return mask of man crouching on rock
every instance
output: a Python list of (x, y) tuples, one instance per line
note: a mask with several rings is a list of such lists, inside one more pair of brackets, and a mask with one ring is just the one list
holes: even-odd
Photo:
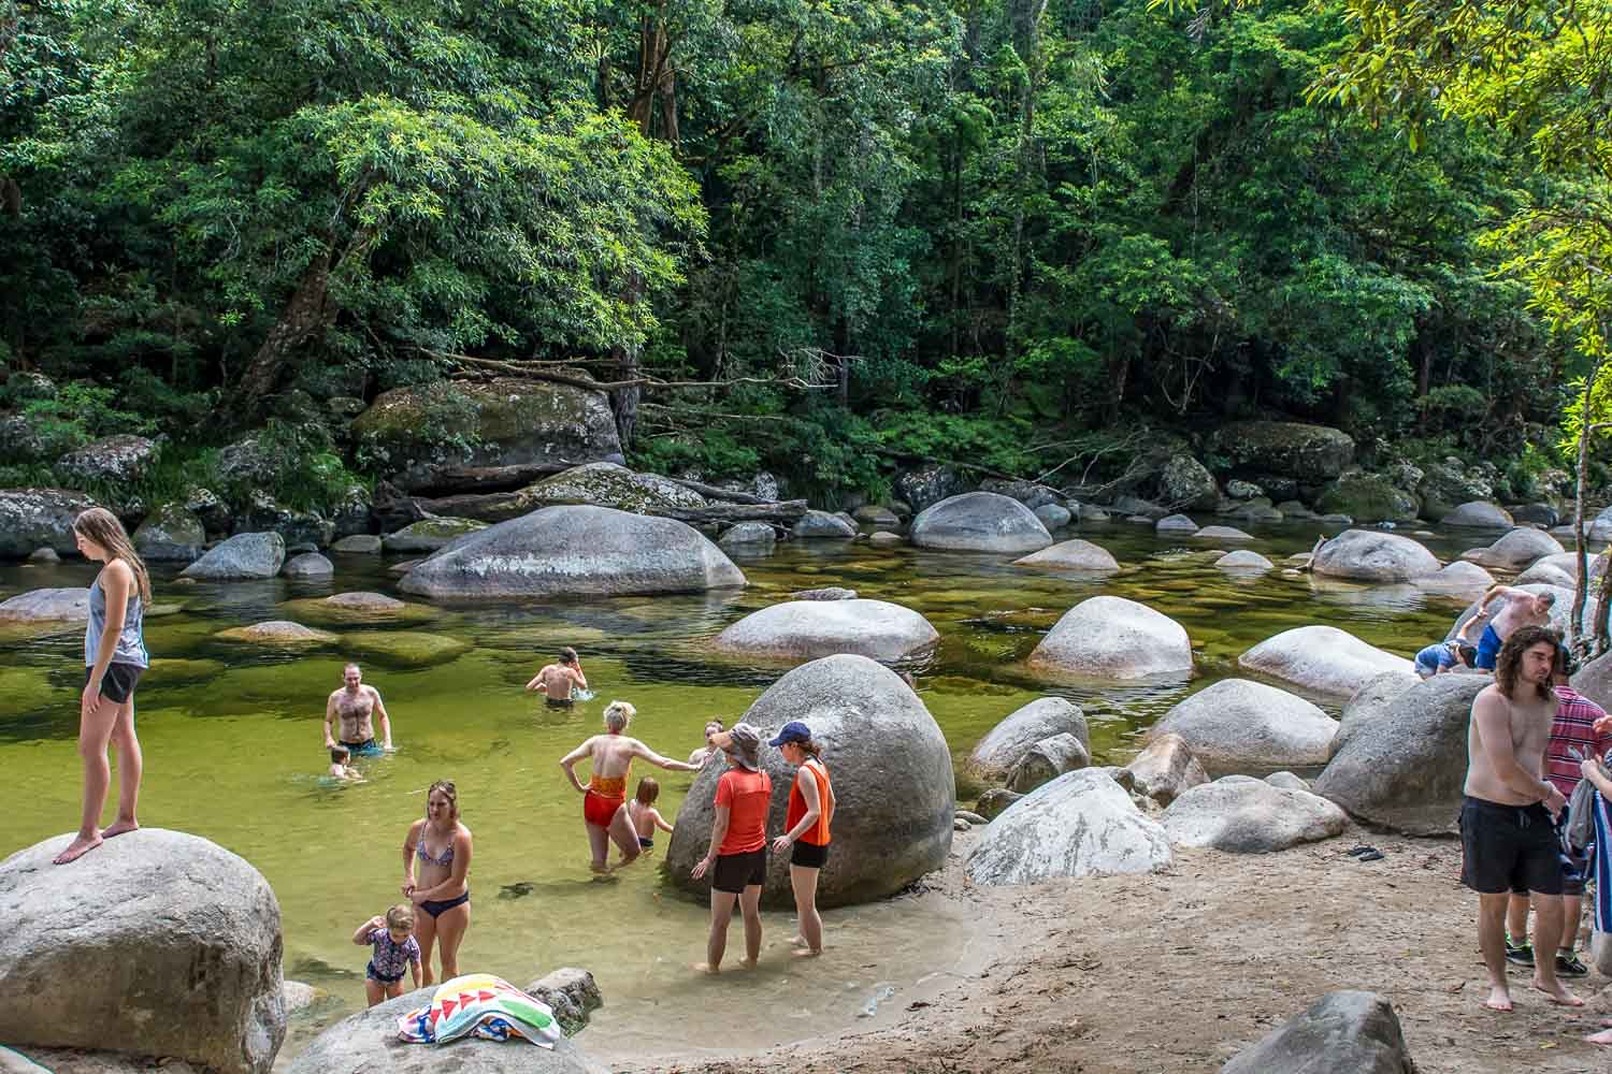
[[(1510, 635), (1498, 653), (1494, 682), (1479, 693), (1473, 702), (1468, 737), (1469, 762), (1460, 821), (1463, 849), (1462, 882), (1479, 894), (1479, 940), (1491, 989), (1484, 1006), (1497, 1011), (1513, 1010), (1506, 977), (1504, 934), (1508, 894), (1514, 885), (1535, 895), (1535, 950), (1550, 950), (1561, 932), (1563, 879), (1553, 818), (1565, 807), (1565, 798), (1552, 783), (1542, 778), (1543, 760), (1557, 705), (1550, 683), (1559, 637), (1541, 626), (1524, 626)], [(1557, 979), (1552, 958), (1537, 959), (1532, 985), (1555, 1003), (1573, 1007), (1584, 1004)]]

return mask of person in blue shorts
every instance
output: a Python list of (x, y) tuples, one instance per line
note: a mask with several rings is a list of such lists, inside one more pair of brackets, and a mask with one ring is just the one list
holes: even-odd
[(1548, 626), (1555, 598), (1551, 593), (1534, 594), (1519, 588), (1497, 585), (1488, 590), (1478, 603), (1473, 619), (1489, 617), (1491, 603), (1497, 599), (1503, 599), (1503, 606), (1484, 629), (1477, 644), (1476, 667), (1482, 670), (1494, 671), (1498, 654), (1505, 640), (1523, 626)]
[(1476, 625), (1482, 622), (1482, 618), (1475, 616), (1463, 625), (1454, 638), (1425, 647), (1417, 653), (1414, 659), (1414, 670), (1422, 680), (1459, 668), (1472, 668), (1476, 666), (1477, 648), (1470, 643), (1469, 633)]

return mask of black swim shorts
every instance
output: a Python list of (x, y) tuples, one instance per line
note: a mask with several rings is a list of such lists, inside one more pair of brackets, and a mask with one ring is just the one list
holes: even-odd
[[(133, 696), (138, 681), (144, 669), (136, 665), (121, 663), (112, 663), (107, 668), (102, 681), (100, 691), (100, 695), (117, 704), (123, 704)], [(93, 668), (86, 666), (84, 684), (88, 685)]]
[(1540, 895), (1560, 895), (1563, 891), (1563, 872), (1559, 859), (1559, 843), (1551, 816), (1540, 802), (1525, 806), (1504, 805), (1469, 796), (1464, 799), (1460, 820), (1463, 851), (1462, 883), (1483, 895), (1525, 890)]
[(807, 868), (814, 868), (821, 869), (826, 862), (828, 856), (829, 844), (814, 844), (803, 841), (798, 841), (793, 844), (791, 859), (791, 865)]
[(746, 887), (764, 884), (766, 871), (766, 852), (764, 848), (749, 852), (717, 856), (712, 883), (713, 890), (740, 895)]

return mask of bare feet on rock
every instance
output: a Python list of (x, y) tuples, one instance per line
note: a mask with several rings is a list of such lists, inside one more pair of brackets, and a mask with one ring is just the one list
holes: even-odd
[(1607, 1029), (1594, 1034), (1588, 1035), (1583, 1038), (1586, 1042), (1599, 1045), (1612, 1046), (1612, 1029)]
[(101, 835), (103, 840), (138, 830), (140, 826), (136, 820), (127, 820), (117, 819), (113, 824), (102, 830)]
[(1484, 1007), (1491, 1010), (1502, 1012), (1509, 1012), (1513, 1010), (1513, 1005), (1506, 987), (1496, 986), (1491, 989), (1488, 999), (1484, 1003)]
[(82, 836), (76, 836), (69, 845), (53, 859), (54, 864), (60, 865), (70, 863), (99, 846), (103, 841), (101, 835), (97, 835), (89, 839)]
[(1537, 976), (1533, 980), (1533, 987), (1545, 995), (1550, 1002), (1557, 1005), (1568, 1007), (1583, 1007), (1585, 1001), (1571, 992), (1559, 981), (1553, 982), (1555, 988), (1547, 988)]

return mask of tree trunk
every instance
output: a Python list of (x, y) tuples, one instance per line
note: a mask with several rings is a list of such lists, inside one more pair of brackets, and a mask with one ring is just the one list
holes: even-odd
[(293, 351), (306, 342), (323, 328), (328, 315), (327, 300), (331, 258), (328, 250), (319, 255), (308, 267), (280, 317), (254, 355), (241, 379), (239, 389), (245, 410), (254, 411), (264, 397), (272, 393), (280, 380), (286, 363)]
[(671, 41), (665, 29), (665, 3), (661, 2), (653, 15), (646, 15), (641, 19), (639, 64), (633, 98), (628, 107), (628, 115), (645, 137), (653, 137), (653, 122), (658, 97), (663, 121), (662, 139), (675, 145), (678, 140), (675, 98), (675, 72), (670, 63)]
[[(634, 384), (611, 390), (611, 402), (619, 439), (623, 452), (630, 451), (635, 433), (642, 387)], [(613, 349), (616, 366), (617, 381), (629, 381), (639, 377), (641, 370), (641, 346), (637, 341), (621, 343)], [(642, 298), (643, 282), (638, 272), (633, 271), (628, 274), (624, 289), (624, 300), (630, 312)]]
[[(1578, 441), (1574, 504), (1574, 532), (1577, 573), (1574, 601), (1569, 626), (1569, 646), (1581, 656), (1587, 654), (1592, 641), (1579, 635), (1586, 605), (1590, 579), (1584, 517), (1589, 445), (1594, 429), (1592, 402), (1600, 370), (1604, 359), (1596, 359), (1586, 379), (1581, 399), (1581, 426)], [(1604, 616), (1598, 616), (1597, 627), (1604, 623)], [(1604, 635), (1604, 630), (1599, 630), (1597, 641)]]

